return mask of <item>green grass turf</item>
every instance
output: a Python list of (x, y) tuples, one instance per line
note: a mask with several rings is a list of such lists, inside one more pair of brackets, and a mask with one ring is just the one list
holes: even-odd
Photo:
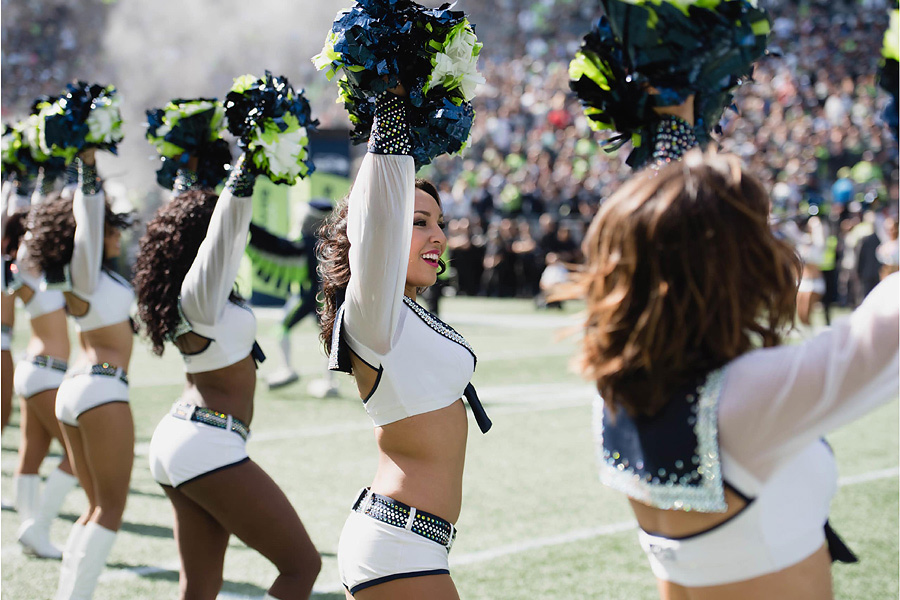
[[(579, 306), (570, 302), (565, 311), (536, 311), (528, 301), (453, 298), (441, 305), (446, 317), (471, 343), (480, 357), (475, 381), (495, 423), (493, 430), (483, 437), (471, 422), (460, 533), (451, 555), (452, 574), (463, 599), (656, 599), (654, 580), (629, 523), (633, 518), (623, 497), (602, 487), (597, 480), (590, 429), (591, 386), (572, 374), (568, 366), (575, 344), (572, 338), (558, 340), (558, 331), (573, 324)], [(358, 401), (351, 378), (340, 376), (342, 399), (317, 400), (305, 394), (307, 385), (325, 366), (312, 321), (293, 330), (294, 361), (303, 376), (300, 383), (271, 393), (262, 378), (275, 369), (274, 344), (279, 328), (274, 311), (260, 311), (260, 340), (272, 358), (261, 367), (250, 454), (284, 488), (323, 555), (324, 567), (317, 583), (318, 598), (341, 600), (335, 556), (337, 541), (351, 501), (360, 487), (370, 482), (375, 469), (375, 448), (369, 419)], [(131, 369), (132, 405), (136, 426), (137, 452), (125, 522), (94, 596), (98, 600), (177, 598), (178, 555), (172, 536), (172, 509), (147, 469), (146, 446), (156, 425), (180, 391), (183, 374), (179, 356), (170, 350), (162, 359), (152, 356), (143, 342), (137, 342)], [(896, 598), (898, 594), (898, 479), (890, 475), (840, 488), (833, 505), (832, 523), (861, 558), (860, 565), (837, 565), (833, 571), (837, 598)], [(898, 467), (898, 404), (897, 400), (830, 436), (843, 476)], [(16, 513), (4, 511), (0, 517), (2, 600), (50, 599), (55, 588), (59, 563), (22, 556), (15, 541)], [(223, 598), (261, 597), (277, 572), (265, 559), (233, 537), (226, 559)], [(18, 412), (2, 437), (2, 489), (9, 494), (19, 438)], [(62, 545), (72, 521), (85, 505), (78, 490), (70, 494), (52, 531), (53, 540)], [(27, 325), (20, 319), (14, 348), (20, 352), (27, 337)], [(45, 476), (59, 459), (55, 452), (41, 468)]]

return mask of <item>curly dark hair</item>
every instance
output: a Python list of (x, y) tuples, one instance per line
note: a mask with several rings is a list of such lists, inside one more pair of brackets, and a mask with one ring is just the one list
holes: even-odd
[(165, 342), (180, 322), (178, 300), (182, 284), (207, 233), (212, 214), (219, 197), (212, 191), (199, 189), (181, 193), (160, 209), (148, 224), (145, 233), (140, 240), (133, 283), (138, 305), (138, 325), (151, 341), (153, 353), (163, 355)]
[(2, 252), (4, 256), (15, 257), (26, 230), (29, 211), (27, 208), (18, 208), (8, 218), (2, 232)]
[[(27, 228), (30, 235), (28, 242), (29, 251), (28, 266), (43, 272), (50, 272), (58, 270), (71, 261), (74, 245), (74, 237), (76, 225), (73, 209), (73, 199), (54, 193), (41, 203), (32, 205), (27, 221)], [(110, 203), (105, 201), (105, 226), (123, 229), (131, 227), (135, 222), (133, 213), (113, 213)]]
[(775, 237), (768, 223), (770, 200), (760, 181), (742, 169), (738, 157), (693, 151), (682, 160), (659, 169), (640, 172), (622, 186), (602, 206), (582, 244), (588, 264), (577, 285), (587, 301), (585, 332), (577, 366), (584, 376), (594, 381), (606, 404), (622, 407), (631, 414), (653, 415), (664, 406), (671, 391), (694, 384), (709, 371), (722, 366), (759, 344), (765, 347), (779, 344), (782, 331), (793, 322), (797, 289), (801, 267), (799, 258), (791, 245)]
[(74, 237), (76, 225), (74, 214), (72, 209), (73, 201), (54, 194), (44, 202), (32, 206), (28, 219), (29, 243), (29, 256), (30, 266), (42, 272), (57, 270), (71, 261), (74, 244)]
[[(320, 337), (327, 352), (331, 352), (331, 338), (337, 312), (344, 299), (346, 288), (350, 279), (349, 249), (350, 243), (347, 233), (347, 225), (348, 207), (347, 198), (344, 198), (330, 214), (319, 229), (317, 235), (319, 239), (316, 247), (318, 262), (318, 273), (322, 282), (322, 290), (319, 297), (321, 304), (319, 311), (321, 332)], [(423, 179), (416, 179), (415, 188), (423, 191), (432, 196), (440, 208), (441, 204), (437, 189), (430, 181)], [(446, 268), (444, 261), (440, 260), (440, 273)]]

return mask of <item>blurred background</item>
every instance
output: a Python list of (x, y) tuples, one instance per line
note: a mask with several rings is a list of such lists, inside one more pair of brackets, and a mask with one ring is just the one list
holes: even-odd
[[(612, 155), (603, 151), (568, 89), (567, 64), (600, 11), (599, 3), (570, 0), (460, 0), (455, 8), (467, 11), (484, 46), (480, 67), (487, 80), (474, 99), (477, 115), (468, 148), (458, 157), (443, 157), (421, 174), (435, 181), (443, 198), (453, 268), (444, 293), (540, 298), (540, 278), (548, 264), (577, 264), (580, 260), (579, 242), (599, 205), (631, 171), (623, 164), (629, 148)], [(59, 93), (72, 78), (115, 84), (123, 98), (127, 134), (117, 157), (104, 157), (100, 167), (113, 192), (148, 216), (167, 195), (155, 184), (156, 154), (144, 138), (144, 111), (176, 97), (224, 97), (235, 76), (269, 70), (304, 88), (322, 128), (339, 132), (350, 126), (342, 107), (334, 102), (337, 87), (314, 69), (309, 59), (319, 51), (336, 12), (350, 4), (347, 0), (307, 2), (212, 0), (137, 2), (133, 0), (2, 0), (2, 119), (9, 122), (25, 115), (35, 95)], [(898, 192), (897, 145), (880, 118), (888, 97), (875, 82), (889, 3), (885, 0), (820, 0), (761, 2), (773, 17), (772, 55), (759, 62), (754, 79), (736, 94), (740, 113), (726, 112), (720, 146), (741, 155), (772, 192), (775, 213), (804, 225), (811, 213), (823, 221), (837, 241), (835, 267), (844, 281), (833, 301), (852, 306), (859, 301), (857, 240), (876, 231), (888, 242), (891, 235), (882, 220), (896, 216)], [(330, 192), (337, 197), (344, 191), (339, 185)]]

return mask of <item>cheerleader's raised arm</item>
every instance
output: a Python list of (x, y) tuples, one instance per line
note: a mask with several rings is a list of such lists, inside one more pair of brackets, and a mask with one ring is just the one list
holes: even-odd
[(390, 351), (403, 303), (412, 230), (415, 189), (415, 166), (411, 155), (405, 112), (405, 99), (387, 92), (378, 101), (372, 136), (369, 147), (348, 200), (349, 205), (347, 231), (350, 242), (349, 256), (351, 275), (347, 288), (344, 313), (347, 339), (353, 350), (372, 364), (367, 349), (383, 355)]
[(70, 272), (72, 291), (83, 299), (90, 297), (96, 289), (102, 267), (104, 250), (106, 201), (92, 155), (81, 160), (79, 171), (79, 182), (73, 198), (73, 210), (76, 226), (74, 236), (72, 258), (70, 264)]
[(236, 278), (247, 241), (252, 211), (251, 199), (255, 177), (249, 173), (242, 158), (237, 163), (217, 202), (211, 218), (208, 231), (184, 280), (181, 289), (181, 309), (195, 332), (206, 337), (215, 337), (210, 331), (220, 319), (224, 311)]

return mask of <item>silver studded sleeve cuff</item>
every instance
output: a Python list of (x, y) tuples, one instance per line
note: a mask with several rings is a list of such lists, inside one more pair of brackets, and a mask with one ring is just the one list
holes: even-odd
[(694, 132), (693, 127), (681, 118), (667, 115), (659, 121), (654, 138), (653, 163), (658, 167), (673, 161), (680, 160), (687, 151), (699, 144)]
[(245, 155), (242, 155), (232, 169), (225, 186), (235, 197), (251, 197), (253, 194), (256, 176), (250, 172), (245, 163)]
[(376, 102), (375, 115), (368, 145), (368, 152), (376, 154), (410, 155), (412, 150), (406, 113), (406, 100), (389, 92), (383, 92)]
[(54, 191), (57, 177), (49, 174), (42, 168), (37, 180), (36, 187), (40, 195), (45, 196), (49, 195)]
[(98, 193), (102, 188), (102, 181), (99, 176), (95, 165), (88, 165), (81, 161), (79, 168), (80, 185), (82, 192), (86, 195), (93, 195)]
[(188, 169), (179, 169), (177, 172), (173, 187), (174, 194), (181, 194), (197, 187), (198, 181), (197, 173)]

